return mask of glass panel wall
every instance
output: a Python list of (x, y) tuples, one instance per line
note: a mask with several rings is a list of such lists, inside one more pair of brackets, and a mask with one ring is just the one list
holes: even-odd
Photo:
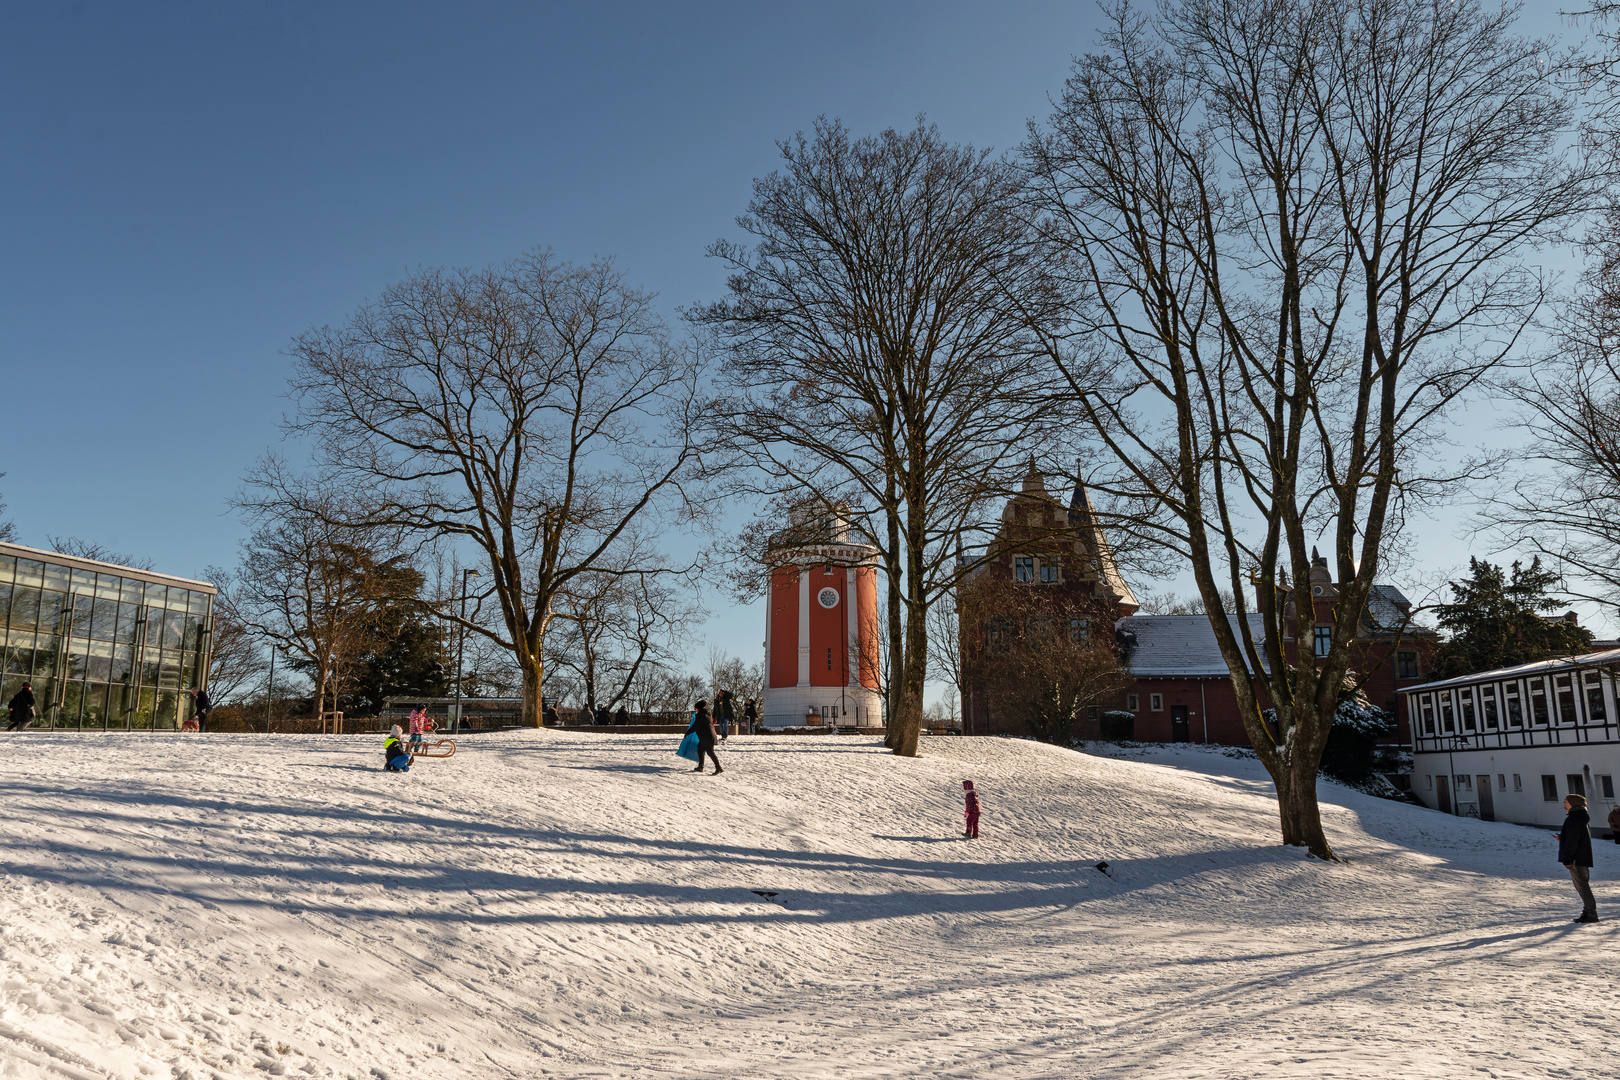
[(0, 552), (0, 705), (4, 705), (26, 683), (31, 685), (36, 699), (35, 727), (175, 729), (190, 712), (191, 700), (183, 691), (195, 688), (206, 667), (212, 593), (32, 557), (13, 548)]

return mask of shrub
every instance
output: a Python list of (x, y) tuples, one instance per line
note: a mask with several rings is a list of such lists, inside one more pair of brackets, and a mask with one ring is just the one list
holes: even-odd
[(1099, 717), (1099, 728), (1101, 739), (1117, 742), (1129, 741), (1134, 738), (1134, 714), (1127, 711), (1110, 710), (1102, 713)]

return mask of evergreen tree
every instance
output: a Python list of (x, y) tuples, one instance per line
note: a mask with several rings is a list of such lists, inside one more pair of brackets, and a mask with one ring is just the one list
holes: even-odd
[(1515, 560), (1509, 574), (1500, 566), (1470, 558), (1470, 574), (1464, 581), (1449, 583), (1455, 602), (1438, 607), (1438, 625), (1451, 636), (1436, 653), (1435, 676), (1448, 678), (1588, 651), (1592, 638), (1590, 631), (1546, 616), (1563, 605), (1551, 593), (1559, 578), (1534, 558), (1528, 569)]

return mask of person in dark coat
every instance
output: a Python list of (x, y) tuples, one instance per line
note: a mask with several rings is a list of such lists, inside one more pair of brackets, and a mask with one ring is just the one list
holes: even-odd
[(555, 706), (548, 706), (545, 710), (543, 716), (543, 722), (545, 726), (556, 727), (561, 725), (561, 720)]
[(8, 730), (18, 730), (31, 724), (35, 716), (35, 699), (30, 684), (25, 682), (21, 688), (10, 700), (8, 704), (10, 719)]
[(755, 732), (755, 728), (758, 718), (758, 714), (756, 704), (753, 699), (748, 699), (745, 706), (743, 715), (746, 733), (751, 735)]
[(598, 726), (607, 726), (611, 724), (611, 717), (606, 706), (600, 704), (596, 706), (594, 718), (594, 724)]
[(207, 721), (211, 712), (211, 702), (205, 690), (199, 689), (190, 692), (195, 700), (194, 718), (199, 732), (206, 732)]
[(1611, 838), (1616, 844), (1620, 844), (1620, 804), (1612, 808), (1608, 816), (1608, 823), (1611, 830)]
[(628, 725), (630, 722), (630, 716), (626, 707), (622, 703), (614, 715), (614, 721), (615, 725)]
[(1600, 921), (1596, 911), (1596, 901), (1590, 887), (1590, 870), (1593, 864), (1593, 856), (1586, 799), (1582, 795), (1571, 793), (1565, 798), (1563, 806), (1568, 815), (1559, 833), (1559, 861), (1569, 872), (1575, 888), (1583, 903), (1583, 911), (1574, 921), (1578, 923), (1595, 923)]
[(706, 701), (700, 700), (696, 704), (691, 730), (697, 734), (698, 742), (698, 750), (697, 767), (692, 771), (700, 773), (704, 771), (704, 755), (714, 762), (714, 774), (719, 775), (723, 770), (715, 753), (717, 738), (713, 719)]
[(714, 707), (714, 717), (720, 741), (725, 741), (729, 735), (731, 726), (734, 719), (733, 701), (731, 691), (721, 689), (717, 692)]

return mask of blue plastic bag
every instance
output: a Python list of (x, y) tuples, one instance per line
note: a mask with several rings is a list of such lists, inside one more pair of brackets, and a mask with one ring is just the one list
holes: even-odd
[(695, 731), (690, 731), (684, 737), (676, 753), (683, 758), (696, 762), (701, 761), (701, 755), (699, 751), (698, 737)]

